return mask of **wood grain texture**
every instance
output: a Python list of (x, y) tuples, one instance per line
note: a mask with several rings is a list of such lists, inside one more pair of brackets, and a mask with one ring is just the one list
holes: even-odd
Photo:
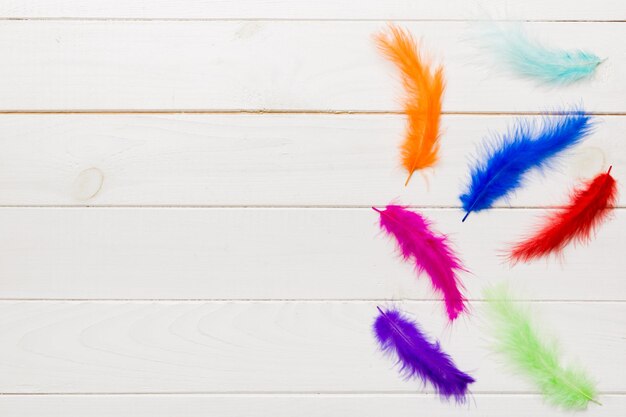
[[(0, 70), (0, 111), (194, 110), (207, 111), (256, 111), (266, 109), (281, 111), (398, 111), (401, 91), (395, 70), (376, 49), (371, 35), (385, 26), (383, 21), (352, 22), (288, 21), (41, 21), (17, 20), (0, 24), (0, 54), (4, 57)], [(602, 113), (625, 113), (626, 86), (622, 78), (626, 65), (626, 51), (616, 39), (626, 39), (626, 25), (619, 23), (528, 23), (528, 29), (533, 36), (564, 48), (588, 49), (609, 59), (600, 66), (594, 79), (563, 88), (545, 87), (483, 66), (470, 42), (468, 22), (412, 22), (405, 26), (423, 40), (427, 49), (445, 62), (447, 83), (444, 110), (448, 112), (535, 112), (583, 101), (589, 110)]]
[[(568, 248), (562, 258), (509, 268), (500, 256), (507, 244), (529, 230), (545, 209), (559, 204), (574, 183), (612, 165), (619, 183), (626, 182), (626, 83), (625, 18), (624, 1), (512, 0), (236, 0), (107, 0), (5, 0), (0, 3), (0, 281), (0, 417), (324, 416), (555, 417), (563, 412), (545, 405), (532, 385), (508, 371), (490, 350), (484, 333), (481, 292), (486, 285), (506, 280), (534, 311), (541, 327), (559, 338), (566, 358), (580, 361), (598, 382), (603, 407), (591, 406), (584, 416), (618, 417), (626, 411), (626, 314), (623, 243), (626, 227), (626, 209), (620, 208), (589, 245)], [(563, 164), (546, 177), (530, 175), (528, 186), (493, 211), (473, 215), (463, 225), (457, 199), (467, 175), (468, 160), (488, 132), (502, 131), (515, 114), (539, 112), (579, 103), (604, 117), (593, 136), (563, 159)], [(400, 20), (447, 69), (442, 163), (404, 188), (396, 150), (403, 134), (398, 74), (377, 52), (371, 36), (389, 20)], [(449, 326), (425, 276), (417, 279), (411, 267), (397, 259), (393, 243), (380, 234), (371, 204), (382, 205), (394, 200), (421, 207), (439, 230), (448, 234), (471, 272), (464, 275), (472, 314)], [(399, 378), (392, 362), (378, 353), (370, 329), (377, 305), (396, 302), (413, 314), (465, 370), (477, 378), (469, 405), (457, 406), (440, 402), (429, 390)], [(607, 59), (593, 79), (563, 88), (547, 88), (490, 67), (470, 41), (472, 27), (489, 15), (499, 19), (528, 19), (528, 33), (549, 45), (587, 49)]]
[(511, 0), (448, 0), (435, 2), (428, 0), (389, 0), (382, 2), (374, 0), (315, 0), (245, 0), (231, 1), (209, 0), (180, 0), (174, 3), (164, 0), (108, 0), (104, 2), (92, 0), (5, 0), (0, 5), (0, 18), (122, 18), (145, 19), (331, 19), (382, 19), (386, 20), (473, 19), (484, 18), (487, 12), (500, 18), (513, 18), (531, 20), (626, 20), (626, 12), (620, 0), (597, 0), (592, 3), (557, 0), (546, 1), (538, 0), (515, 1)]
[[(521, 394), (513, 395), (473, 394), (470, 405), (456, 406), (438, 401), (433, 395), (398, 394), (380, 395), (339, 394), (333, 395), (298, 395), (294, 394), (276, 395), (249, 394), (245, 395), (132, 395), (112, 396), (100, 395), (16, 396), (0, 395), (0, 413), (16, 417), (82, 417), (86, 415), (93, 417), (169, 417), (182, 414), (186, 417), (202, 417), (218, 415), (222, 417), (292, 417), (296, 415), (302, 417), (326, 417), (339, 413), (345, 417), (379, 417), (393, 411), (393, 415), (399, 417), (413, 417), (417, 415), (427, 415), (441, 417), (473, 416), (478, 417), (501, 417), (505, 412), (508, 417), (525, 417), (532, 415), (547, 417), (563, 416), (562, 410), (547, 407), (538, 395)], [(615, 395), (602, 395), (602, 407), (593, 406), (584, 412), (585, 417), (616, 417), (626, 406), (626, 397)]]
[[(392, 361), (378, 352), (370, 329), (378, 304), (370, 302), (184, 302), (0, 302), (0, 392), (5, 393), (263, 393), (413, 393), (422, 391), (418, 384), (399, 378)], [(533, 303), (533, 311), (541, 317), (541, 326), (559, 339), (569, 358), (578, 358), (598, 381), (600, 393), (624, 393), (626, 385), (622, 372), (626, 363), (622, 354), (625, 348), (626, 305), (622, 303), (570, 303)], [(461, 320), (450, 328), (435, 302), (405, 302), (401, 307), (416, 316), (426, 331), (438, 338), (460, 368), (467, 370), (478, 380), (472, 387), (472, 393), (537, 393), (524, 379), (506, 372), (486, 347), (488, 343), (481, 331), (481, 303), (474, 303), (472, 320)]]
[[(441, 159), (435, 168), (416, 176), (408, 188), (403, 186), (406, 174), (400, 167), (398, 146), (403, 137), (404, 117), (394, 115), (41, 115), (0, 115), (0, 205), (9, 206), (35, 205), (40, 206), (255, 206), (341, 207), (382, 205), (399, 198), (405, 203), (428, 207), (459, 206), (458, 196), (464, 188), (469, 170), (469, 155), (474, 155), (491, 132), (503, 132), (516, 118), (509, 116), (475, 116), (449, 115), (444, 117)], [(506, 201), (497, 204), (501, 207), (555, 206), (566, 202), (568, 192), (578, 181), (592, 177), (612, 165), (617, 182), (626, 183), (626, 146), (623, 140), (626, 116), (600, 117), (596, 131), (575, 150), (561, 159), (562, 163), (545, 174), (530, 175), (526, 186)]]
[[(432, 292), (427, 277), (416, 280), (413, 268), (396, 257), (394, 245), (378, 229), (376, 213), (370, 209), (95, 209), (7, 208), (0, 211), (0, 256), (0, 298), (209, 299), (431, 299)], [(616, 210), (614, 218), (600, 229), (596, 238), (588, 245), (567, 248), (562, 260), (539, 261), (510, 268), (501, 256), (508, 243), (527, 232), (543, 210), (494, 210), (474, 215), (463, 224), (461, 210), (429, 210), (422, 212), (434, 221), (437, 230), (448, 234), (471, 273), (462, 276), (470, 297), (478, 299), (486, 283), (510, 280), (525, 288), (525, 298), (546, 300), (625, 300), (623, 272), (626, 266), (621, 243), (626, 225), (626, 209)], [(595, 277), (602, 281), (596, 285)]]

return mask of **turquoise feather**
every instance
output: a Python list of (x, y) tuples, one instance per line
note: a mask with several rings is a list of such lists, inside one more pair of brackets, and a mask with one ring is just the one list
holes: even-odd
[(497, 61), (502, 63), (511, 70), (521, 76), (535, 79), (548, 84), (569, 84), (590, 77), (603, 60), (593, 53), (582, 50), (567, 50), (544, 45), (528, 36), (519, 24), (505, 25), (492, 23), (487, 25), (480, 38), (480, 43), (486, 48), (493, 52)]

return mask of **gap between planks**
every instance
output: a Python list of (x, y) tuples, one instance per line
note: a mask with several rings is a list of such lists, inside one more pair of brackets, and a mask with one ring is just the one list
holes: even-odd
[[(215, 115), (247, 114), (262, 115), (331, 115), (405, 115), (403, 111), (382, 111), (331, 110), (271, 109), (242, 110), (228, 109), (152, 109), (148, 110), (134, 109), (89, 109), (85, 110), (77, 109), (53, 109), (47, 110), (37, 109), (29, 110), (0, 110), (0, 115), (37, 115), (41, 114), (48, 115), (82, 114), (93, 115), (130, 115), (135, 114), (160, 115), (165, 114), (169, 115), (186, 114)], [(504, 112), (490, 111), (475, 112), (471, 111), (461, 111), (453, 112), (442, 110), (441, 115), (476, 116), (535, 116), (556, 115), (563, 114), (549, 111)], [(598, 112), (588, 111), (585, 113), (596, 116), (626, 116), (626, 112)]]
[(574, 19), (559, 20), (555, 19), (466, 19), (459, 18), (445, 19), (428, 18), (422, 19), (403, 19), (359, 18), (355, 19), (345, 18), (246, 18), (176, 18), (159, 17), (149, 18), (80, 17), (4, 17), (0, 16), (0, 22), (5, 21), (68, 21), (72, 22), (76, 21), (121, 22), (340, 22), (396, 22), (400, 23), (409, 22), (503, 22), (572, 23), (621, 23), (626, 22), (626, 20), (614, 20), (592, 19), (588, 20)]
[[(0, 205), (0, 209), (14, 209), (18, 208), (31, 209), (211, 209), (254, 210), (258, 209), (269, 210), (352, 210), (356, 209), (363, 210), (371, 210), (372, 206), (368, 205), (170, 205), (98, 205), (88, 204), (58, 205), (43, 205)], [(494, 207), (488, 210), (494, 211), (517, 210), (557, 210), (565, 208), (567, 206), (513, 206), (509, 207)], [(437, 210), (444, 211), (461, 210), (461, 206), (433, 206), (405, 205), (405, 207), (413, 209), (434, 211)], [(622, 210), (626, 208), (626, 205), (616, 205), (612, 210)], [(383, 206), (375, 204), (374, 206)]]
[[(157, 396), (201, 396), (224, 397), (250, 397), (254, 396), (283, 397), (336, 397), (345, 396), (364, 397), (374, 395), (388, 397), (436, 397), (435, 393), (417, 393), (411, 390), (404, 390), (402, 391), (288, 391), (226, 391), (222, 392), (212, 391), (186, 391), (174, 392), (170, 391), (154, 392), (54, 392), (44, 393), (36, 392), (32, 393), (16, 392), (0, 392), (0, 396)], [(528, 391), (510, 392), (498, 391), (482, 391), (471, 394), (473, 396), (490, 396), (494, 395), (513, 396), (542, 397), (540, 393)], [(626, 395), (626, 391), (599, 391), (597, 395), (604, 396), (622, 396)]]
[[(58, 302), (79, 303), (88, 302), (108, 304), (123, 303), (133, 302), (138, 304), (159, 302), (170, 303), (196, 303), (200, 304), (209, 303), (221, 304), (238, 303), (263, 303), (267, 304), (278, 303), (317, 304), (322, 303), (326, 304), (333, 303), (353, 304), (388, 303), (402, 302), (417, 303), (438, 303), (437, 299), (391, 298), (333, 299), (277, 298), (266, 299), (244, 298), (234, 299), (224, 298), (215, 299), (207, 298), (184, 298), (180, 299), (172, 298), (65, 298), (0, 298), (0, 302), (49, 302), (54, 303)], [(512, 301), (542, 304), (579, 304), (583, 303), (598, 304), (621, 304), (626, 302), (626, 301), (617, 299), (612, 300), (578, 299), (546, 299), (516, 298)], [(470, 298), (466, 301), (474, 303), (484, 303), (485, 299), (475, 298)]]

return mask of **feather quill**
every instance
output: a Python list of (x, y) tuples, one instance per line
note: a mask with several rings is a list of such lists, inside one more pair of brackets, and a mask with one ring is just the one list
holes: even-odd
[(418, 273), (425, 272), (430, 276), (431, 282), (435, 290), (443, 295), (447, 314), (451, 321), (457, 318), (459, 314), (466, 311), (466, 300), (462, 293), (463, 287), (457, 272), (466, 270), (460, 261), (448, 244), (447, 236), (434, 233), (428, 220), (419, 214), (408, 210), (403, 207), (395, 205), (388, 205), (385, 210), (373, 209), (380, 214), (380, 225), (381, 229), (396, 239), (401, 254), (403, 259), (414, 263)]
[(566, 409), (584, 409), (590, 401), (599, 404), (595, 399), (596, 395), (596, 390), (591, 378), (578, 366), (563, 366), (556, 343), (549, 339), (542, 339), (536, 328), (529, 313), (522, 307), (513, 302), (508, 293), (506, 287), (498, 286), (485, 290), (485, 298), (487, 302), (487, 317), (496, 351), (509, 361), (514, 369), (524, 374), (540, 391), (548, 402)]
[(443, 94), (445, 86), (443, 66), (434, 67), (429, 60), (420, 51), (417, 43), (409, 32), (390, 24), (388, 31), (376, 34), (376, 41), (381, 51), (390, 61), (394, 62), (400, 71), (405, 94), (403, 105), (404, 111), (408, 118), (405, 139), (401, 147), (402, 164), (409, 174), (405, 183), (405, 187), (415, 171), (433, 166), (437, 162), (440, 145), (440, 120)]
[(546, 218), (542, 227), (531, 236), (514, 245), (510, 253), (509, 258), (512, 262), (527, 261), (561, 251), (567, 244), (573, 241), (584, 243), (589, 241), (594, 231), (609, 214), (611, 209), (615, 206), (617, 198), (617, 187), (615, 179), (610, 175), (611, 167), (608, 172), (599, 174), (590, 181), (586, 182), (583, 186), (573, 191), (570, 203), (565, 207)]
[(498, 136), (490, 143), (484, 145), (484, 157), (471, 168), (469, 184), (465, 193), (459, 196), (465, 213), (463, 222), (471, 212), (490, 208), (494, 202), (510, 193), (522, 185), (524, 175), (533, 168), (544, 168), (548, 166), (555, 156), (579, 143), (592, 129), (591, 117), (582, 111), (577, 110), (569, 113), (562, 113), (557, 116), (543, 118), (540, 123), (524, 120), (518, 120), (515, 126), (506, 133)]
[(382, 351), (396, 357), (400, 368), (400, 373), (407, 379), (420, 379), (424, 384), (429, 382), (440, 396), (446, 399), (453, 398), (460, 403), (465, 401), (468, 390), (468, 385), (475, 381), (471, 376), (457, 369), (451, 358), (441, 350), (438, 342), (432, 343), (428, 341), (425, 335), (416, 323), (396, 309), (388, 309), (384, 311), (378, 306), (379, 314), (374, 323), (373, 328), (375, 336)]
[(528, 36), (520, 23), (498, 24), (493, 22), (484, 24), (483, 30), (478, 39), (483, 48), (492, 52), (497, 63), (501, 63), (511, 71), (523, 77), (530, 78), (549, 84), (569, 84), (591, 76), (603, 60), (591, 52), (580, 50), (566, 50), (544, 45)]

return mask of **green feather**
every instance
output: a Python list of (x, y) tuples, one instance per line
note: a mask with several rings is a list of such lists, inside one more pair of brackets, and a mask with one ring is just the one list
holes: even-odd
[(570, 366), (566, 368), (561, 363), (557, 346), (553, 340), (541, 340), (531, 320), (530, 314), (522, 307), (514, 303), (508, 294), (506, 287), (499, 286), (487, 289), (485, 295), (489, 322), (493, 335), (495, 349), (510, 361), (517, 370), (524, 373), (536, 385), (547, 401), (555, 405), (568, 409), (585, 409), (590, 401), (601, 404), (595, 400), (596, 390), (591, 378), (579, 367)]

